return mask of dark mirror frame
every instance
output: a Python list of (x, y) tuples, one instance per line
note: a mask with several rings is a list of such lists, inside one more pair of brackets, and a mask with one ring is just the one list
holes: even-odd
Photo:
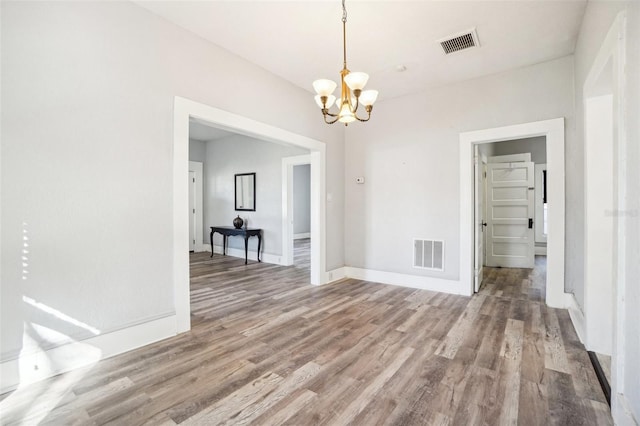
[[(242, 173), (234, 175), (234, 203), (236, 211), (256, 211), (256, 172), (252, 173)], [(243, 177), (245, 176), (251, 176), (253, 183), (253, 208), (239, 208), (238, 191), (239, 178)]]

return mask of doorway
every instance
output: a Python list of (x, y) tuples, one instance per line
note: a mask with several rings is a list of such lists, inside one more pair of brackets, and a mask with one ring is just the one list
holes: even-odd
[(180, 333), (190, 330), (190, 309), (188, 239), (189, 233), (188, 211), (185, 207), (188, 203), (188, 181), (189, 123), (192, 118), (208, 125), (268, 142), (295, 146), (308, 149), (310, 153), (312, 191), (311, 192), (311, 233), (312, 237), (310, 271), (311, 284), (319, 285), (326, 282), (326, 250), (325, 246), (326, 186), (325, 171), (326, 145), (322, 142), (244, 117), (180, 97), (174, 98), (173, 190), (173, 223), (174, 237), (173, 254), (174, 274), (173, 278), (176, 319), (176, 331)]
[[(309, 262), (310, 267), (312, 241), (313, 237), (311, 233), (311, 195), (314, 183), (311, 179), (313, 172), (313, 166), (309, 154), (299, 156), (287, 157), (282, 159), (282, 191), (283, 195), (282, 206), (283, 213), (282, 240), (282, 261), (284, 265), (296, 265)], [(296, 254), (300, 260), (296, 264)]]
[(460, 282), (468, 285), (470, 295), (474, 292), (475, 282), (475, 242), (474, 238), (476, 225), (474, 215), (474, 156), (475, 146), (481, 144), (544, 136), (547, 155), (548, 182), (547, 189), (549, 199), (554, 200), (553, 207), (548, 209), (548, 225), (549, 235), (547, 243), (547, 273), (545, 301), (549, 307), (566, 307), (564, 288), (564, 210), (565, 206), (564, 181), (564, 118), (554, 119), (489, 129), (460, 133), (460, 192), (461, 196), (460, 223)]
[(625, 383), (629, 378), (625, 373), (625, 330), (628, 326), (625, 320), (625, 242), (628, 237), (625, 227), (627, 222), (618, 212), (626, 212), (626, 169), (627, 165), (624, 115), (622, 104), (625, 92), (624, 63), (625, 39), (624, 35), (625, 15), (620, 13), (611, 27), (592, 65), (583, 88), (584, 135), (585, 139), (584, 177), (585, 214), (584, 287), (583, 319), (581, 339), (589, 352), (604, 390), (609, 395), (614, 421), (621, 424), (628, 420), (625, 407)]
[(545, 281), (546, 269), (546, 232), (544, 241), (537, 239), (535, 229), (542, 233), (547, 227), (544, 209), (539, 212), (534, 201), (544, 199), (546, 191), (546, 180), (535, 180), (536, 166), (546, 165), (546, 138), (542, 136), (481, 144), (475, 146), (474, 172), (475, 200), (474, 207), (475, 225), (475, 291), (479, 291), (485, 266), (493, 268), (537, 268), (535, 275), (538, 280)]
[(308, 269), (310, 265), (310, 246), (311, 242), (310, 227), (310, 164), (302, 164), (293, 166), (293, 234), (294, 250), (293, 263), (295, 267), (303, 269)]

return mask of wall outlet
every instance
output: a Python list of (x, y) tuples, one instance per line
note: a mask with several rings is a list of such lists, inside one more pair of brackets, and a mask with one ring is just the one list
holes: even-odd
[(329, 272), (328, 275), (328, 280), (331, 281), (333, 280), (333, 272)]

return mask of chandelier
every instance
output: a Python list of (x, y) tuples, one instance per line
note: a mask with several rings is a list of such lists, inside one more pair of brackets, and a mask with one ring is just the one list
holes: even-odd
[[(378, 91), (374, 90), (363, 90), (368, 80), (369, 76), (363, 72), (351, 72), (347, 69), (346, 48), (346, 30), (347, 14), (345, 4), (345, 0), (342, 0), (342, 4), (343, 14), (342, 18), (343, 34), (343, 68), (340, 73), (341, 77), (341, 91), (340, 98), (338, 99), (332, 94), (338, 85), (333, 81), (328, 79), (321, 79), (313, 81), (313, 87), (317, 94), (314, 99), (321, 110), (326, 124), (333, 124), (338, 121), (346, 125), (357, 120), (363, 122), (367, 122), (370, 118), (372, 109), (378, 95)], [(359, 105), (363, 105), (367, 114), (366, 118), (361, 118), (357, 116), (357, 112)], [(338, 110), (337, 114), (328, 111), (335, 104)]]

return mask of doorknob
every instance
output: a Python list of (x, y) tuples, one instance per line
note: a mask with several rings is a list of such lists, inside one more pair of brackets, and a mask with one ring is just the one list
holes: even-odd
[(533, 220), (534, 219), (530, 218), (528, 220), (528, 228), (531, 229), (533, 228)]

